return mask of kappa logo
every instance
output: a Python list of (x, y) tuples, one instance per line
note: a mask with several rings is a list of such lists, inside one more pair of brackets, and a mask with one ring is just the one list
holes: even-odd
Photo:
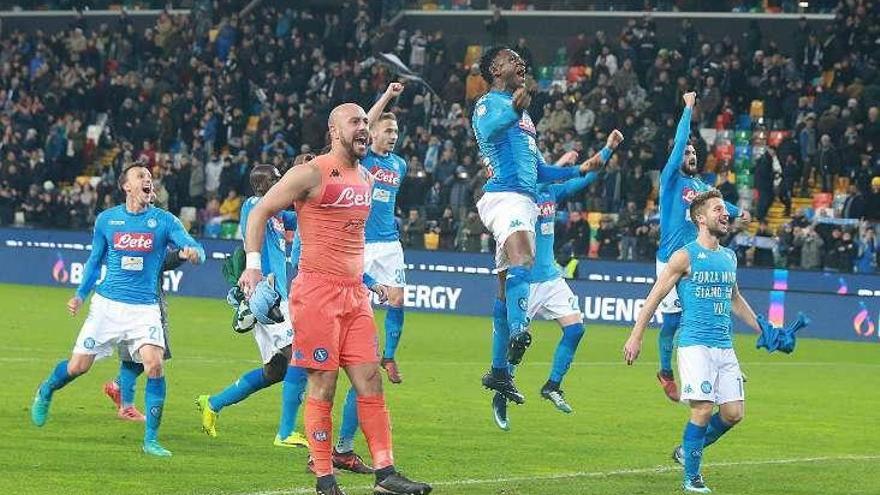
[(706, 254), (702, 252), (699, 252), (697, 256), (698, 259), (706, 259), (708, 258)]
[(519, 227), (524, 225), (522, 221), (518, 219), (513, 219), (515, 220), (511, 221), (510, 226), (509, 228), (513, 229), (514, 228)]
[(334, 169), (331, 170), (330, 175), (331, 178), (336, 178), (341, 177), (341, 174), (339, 170), (334, 168)]
[(684, 393), (689, 394), (693, 393), (693, 389), (691, 385), (689, 384), (688, 384), (684, 387), (683, 391)]

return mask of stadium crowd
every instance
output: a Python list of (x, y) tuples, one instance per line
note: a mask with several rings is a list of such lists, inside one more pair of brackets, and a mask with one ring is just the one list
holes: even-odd
[[(250, 194), (247, 174), (256, 163), (271, 163), (284, 171), (296, 155), (323, 149), (329, 108), (348, 100), (368, 108), (395, 77), (388, 65), (375, 62), (378, 53), (394, 53), (438, 93), (411, 82), (394, 106), (402, 131), (396, 152), (409, 162), (398, 203), (402, 242), (408, 247), (490, 252), (490, 239), (474, 208), (486, 179), (470, 128), (469, 109), (487, 89), (476, 64), (464, 66), (462, 53), (450, 53), (443, 32), (412, 32), (386, 24), (388, 2), (346, 1), (341, 9), (295, 10), (270, 2), (239, 17), (237, 1), (196, 2), (191, 16), (162, 14), (154, 26), (140, 34), (124, 12), (115, 23), (94, 25), (80, 16), (64, 31), (25, 33), (3, 30), (0, 47), (0, 225), (20, 224), (58, 228), (89, 228), (97, 213), (115, 204), (116, 178), (126, 164), (139, 160), (150, 165), (156, 182), (157, 204), (179, 215), (193, 231), (206, 236), (233, 236), (242, 199)], [(751, 205), (731, 175), (732, 163), (701, 138), (697, 128), (732, 129), (738, 117), (751, 112), (753, 100), (762, 100), (763, 114), (755, 129), (788, 131), (752, 163), (758, 200), (750, 209), (763, 222), (774, 197), (791, 210), (791, 196), (812, 195), (814, 187), (835, 195), (831, 207), (800, 210), (775, 232), (762, 222), (753, 236), (742, 228), (729, 239), (747, 264), (847, 271), (875, 271), (879, 245), (873, 233), (880, 224), (880, 80), (877, 67), (880, 31), (880, 2), (849, 0), (838, 5), (836, 20), (817, 32), (801, 21), (792, 52), (784, 53), (753, 24), (741, 39), (712, 40), (693, 22), (683, 20), (676, 44), (660, 47), (652, 18), (632, 19), (620, 33), (579, 33), (565, 47), (563, 79), (547, 78), (536, 69), (551, 62), (533, 60), (528, 39), (510, 36), (500, 11), (486, 22), (487, 32), (499, 42), (509, 42), (529, 62), (537, 90), (529, 110), (549, 161), (572, 149), (586, 156), (600, 147), (607, 131), (619, 127), (627, 137), (624, 146), (585, 193), (569, 200), (558, 213), (557, 248), (561, 258), (596, 256), (603, 259), (652, 260), (657, 246), (656, 174), (666, 161), (683, 93), (694, 88), (699, 96), (694, 133), (700, 165), (708, 182), (715, 183), (729, 201)]]

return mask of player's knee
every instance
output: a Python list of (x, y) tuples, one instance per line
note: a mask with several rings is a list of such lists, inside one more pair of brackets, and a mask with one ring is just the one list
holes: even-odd
[(338, 373), (334, 371), (330, 371), (310, 370), (308, 377), (308, 393), (309, 397), (328, 402), (333, 402), (335, 394), (337, 377)]
[(164, 367), (161, 359), (157, 360), (152, 360), (148, 363), (145, 359), (144, 368), (146, 375), (150, 378), (158, 378), (163, 376), (164, 371)]
[(733, 426), (741, 422), (744, 418), (744, 410), (741, 408), (736, 408), (738, 409), (727, 411), (721, 411), (721, 416), (724, 421), (727, 425)]
[(278, 383), (284, 378), (287, 368), (288, 358), (287, 360), (283, 354), (275, 354), (268, 363), (264, 364), (263, 374), (266, 381), (270, 384)]
[(89, 371), (90, 368), (93, 361), (88, 359), (71, 359), (68, 363), (67, 370), (68, 374), (75, 377), (84, 374)]
[(714, 403), (707, 401), (691, 401), (691, 421), (695, 424), (703, 426), (708, 424), (713, 412)]
[(389, 292), (388, 297), (388, 304), (392, 307), (400, 308), (403, 307), (403, 294), (404, 296), (403, 288), (394, 288)]

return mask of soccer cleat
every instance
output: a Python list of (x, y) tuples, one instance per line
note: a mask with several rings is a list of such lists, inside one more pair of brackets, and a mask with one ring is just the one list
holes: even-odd
[(277, 434), (274, 441), (274, 445), (280, 447), (308, 448), (308, 442), (305, 436), (298, 432), (293, 431), (286, 439), (282, 439)]
[(545, 387), (541, 389), (540, 393), (543, 398), (548, 400), (560, 411), (566, 413), (572, 413), (573, 409), (571, 407), (566, 401), (564, 392), (558, 388), (553, 388)]
[(172, 453), (160, 445), (157, 440), (145, 440), (143, 444), (143, 450), (146, 454), (159, 457), (171, 457)]
[(40, 392), (40, 386), (38, 388), (33, 401), (31, 411), (31, 418), (34, 425), (41, 427), (46, 423), (48, 417), (51, 399), (44, 399)]
[(432, 487), (425, 483), (411, 481), (399, 473), (393, 473), (375, 485), (373, 491), (374, 495), (423, 495), (428, 494), (432, 491)]
[(504, 379), (498, 379), (491, 371), (483, 375), (482, 380), (483, 386), (487, 388), (503, 395), (508, 400), (518, 404), (522, 404), (526, 401), (524, 395), (518, 391), (511, 376)]
[(114, 404), (117, 410), (119, 410), (122, 408), (121, 399), (121, 395), (119, 387), (115, 380), (112, 380), (104, 384), (103, 390), (105, 394)]
[(683, 483), (683, 490), (687, 492), (696, 493), (710, 493), (712, 492), (705, 484), (701, 475), (698, 475), (691, 478), (686, 478)]
[(375, 471), (368, 465), (367, 465), (359, 455), (352, 451), (343, 453), (337, 452), (334, 447), (332, 456), (333, 468), (348, 471), (357, 474), (371, 474)]
[(201, 421), (202, 425), (202, 429), (209, 437), (217, 437), (216, 425), (218, 414), (211, 409), (208, 395), (200, 395), (196, 401), (197, 408), (198, 408), (202, 415)]
[(657, 372), (657, 378), (661, 385), (666, 396), (673, 402), (679, 402), (680, 398), (680, 394), (674, 378), (671, 372), (661, 370)]
[(346, 494), (335, 482), (332, 486), (325, 488), (321, 488), (316, 485), (316, 495), (346, 495)]
[(678, 465), (684, 466), (685, 462), (683, 449), (681, 445), (679, 445), (673, 450), (672, 454), (672, 458)]
[(398, 384), (402, 383), (402, 376), (399, 371), (395, 359), (383, 358), (380, 364), (387, 374), (389, 381), (394, 384)]
[(527, 329), (515, 335), (510, 338), (508, 350), (508, 362), (513, 365), (517, 365), (520, 364), (526, 351), (531, 344), (531, 335)]
[(124, 408), (120, 408), (117, 412), (117, 417), (122, 420), (130, 421), (141, 422), (145, 421), (145, 416), (134, 406), (129, 406)]
[(492, 402), (493, 415), (495, 423), (502, 431), (509, 431), (510, 428), (507, 413), (507, 400), (504, 395), (496, 392), (493, 397)]

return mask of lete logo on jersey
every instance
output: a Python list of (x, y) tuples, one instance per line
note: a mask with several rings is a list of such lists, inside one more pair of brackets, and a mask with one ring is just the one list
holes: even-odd
[(698, 196), (699, 192), (689, 187), (685, 187), (682, 191), (682, 199), (688, 204), (692, 203), (694, 199)]
[(532, 136), (532, 137), (536, 137), (536, 129), (534, 124), (532, 120), (527, 112), (523, 112), (522, 117), (519, 122), (519, 127), (528, 134)]
[(376, 182), (396, 187), (399, 187), (401, 182), (399, 174), (395, 171), (385, 169), (375, 166), (370, 169), (371, 176), (372, 175)]
[(371, 205), (370, 187), (366, 185), (327, 184), (323, 195), (319, 204), (324, 207), (341, 208), (364, 208), (368, 209)]
[(149, 252), (153, 250), (154, 240), (154, 233), (143, 233), (115, 232), (113, 235), (113, 247), (117, 250), (126, 251)]
[(551, 201), (546, 201), (538, 204), (538, 213), (540, 218), (554, 218), (556, 211), (556, 203)]

